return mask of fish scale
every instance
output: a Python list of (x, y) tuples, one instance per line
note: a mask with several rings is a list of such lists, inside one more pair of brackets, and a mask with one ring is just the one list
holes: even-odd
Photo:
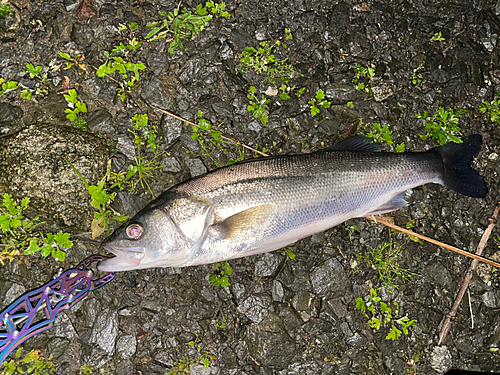
[[(263, 158), (243, 162), (215, 170), (173, 187), (162, 194), (116, 231), (102, 244), (117, 257), (100, 263), (98, 268), (104, 271), (118, 271), (143, 268), (174, 266), (180, 267), (210, 263), (271, 251), (332, 227), (352, 218), (393, 211), (406, 205), (404, 191), (430, 182), (441, 184), (462, 194), (474, 197), (485, 197), (487, 189), (478, 172), (470, 168), (470, 163), (481, 147), (481, 135), (467, 137), (462, 144), (451, 144), (424, 152), (412, 152), (400, 154), (378, 152), (377, 146), (369, 144), (363, 137), (353, 137), (325, 150), (309, 154)], [(133, 233), (126, 230), (131, 224), (136, 229)]]

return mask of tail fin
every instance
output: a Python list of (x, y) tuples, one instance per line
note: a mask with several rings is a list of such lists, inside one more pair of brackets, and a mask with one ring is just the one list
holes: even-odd
[(435, 148), (432, 151), (438, 152), (442, 159), (444, 168), (443, 175), (443, 184), (450, 189), (461, 194), (471, 197), (478, 198), (484, 198), (488, 191), (485, 183), (479, 172), (473, 169), (470, 165), (473, 159), (480, 151), (482, 143), (482, 135), (472, 135), (464, 139), (462, 144), (450, 143), (444, 146)]

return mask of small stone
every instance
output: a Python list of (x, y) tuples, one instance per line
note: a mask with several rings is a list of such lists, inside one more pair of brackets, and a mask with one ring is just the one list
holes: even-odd
[(393, 95), (396, 89), (395, 85), (382, 79), (383, 78), (373, 77), (370, 82), (370, 90), (372, 94), (375, 101), (381, 102), (387, 99)]
[(482, 295), (481, 298), (483, 302), (487, 307), (492, 308), (498, 308), (496, 299), (495, 294), (493, 291), (488, 291)]
[(342, 296), (348, 287), (348, 278), (341, 263), (336, 258), (330, 258), (323, 264), (313, 270), (310, 276), (313, 292), (318, 295), (333, 294), (331, 295)]
[(118, 375), (133, 375), (134, 373), (134, 366), (132, 362), (133, 361), (127, 360), (129, 359), (118, 362), (116, 366), (116, 370), (115, 374)]
[(3, 305), (8, 305), (14, 301), (23, 294), (24, 294), (26, 290), (25, 287), (19, 284), (12, 284), (12, 285), (7, 292), (4, 298)]
[(151, 81), (144, 89), (141, 94), (141, 98), (150, 105), (156, 106), (162, 109), (171, 108), (173, 103), (172, 99), (163, 86), (159, 79), (155, 77)]
[(259, 323), (266, 317), (269, 312), (268, 310), (271, 302), (269, 296), (256, 296), (252, 295), (246, 299), (237, 307), (238, 311), (242, 313), (255, 323)]
[(272, 293), (272, 297), (273, 301), (278, 302), (282, 302), (284, 297), (284, 290), (283, 286), (280, 281), (274, 280), (273, 282)]
[(278, 90), (275, 86), (268, 86), (267, 90), (264, 93), (265, 95), (270, 96), (277, 96), (279, 91)]
[(90, 339), (90, 343), (95, 343), (107, 353), (112, 356), (115, 347), (115, 343), (118, 333), (118, 315), (116, 311), (105, 310), (99, 314), (93, 327)]
[(433, 350), (431, 356), (431, 367), (439, 373), (444, 373), (451, 367), (452, 363), (452, 357), (447, 347), (445, 346), (436, 346)]
[(283, 259), (278, 254), (272, 253), (266, 253), (259, 256), (259, 258), (255, 264), (254, 276), (259, 277), (274, 277), (276, 274)]
[(78, 7), (79, 3), (79, 1), (77, 0), (64, 0), (63, 2), (65, 9), (69, 12), (74, 10)]
[(102, 134), (109, 134), (113, 133), (115, 129), (112, 125), (112, 116), (107, 110), (101, 109), (92, 113), (87, 121), (87, 125), (92, 132), (98, 132)]
[(137, 341), (135, 336), (129, 335), (122, 335), (118, 340), (116, 346), (117, 354), (123, 358), (124, 359), (129, 359), (135, 354), (137, 345)]
[(182, 170), (181, 166), (175, 157), (164, 157), (163, 162), (163, 168), (165, 172), (171, 172), (176, 173), (181, 171)]
[(116, 146), (117, 151), (119, 151), (123, 153), (128, 159), (133, 160), (135, 156), (135, 148), (131, 140), (125, 135), (120, 135), (118, 138), (118, 142)]
[(186, 159), (186, 164), (189, 169), (192, 178), (207, 173), (207, 169), (201, 160), (202, 159)]

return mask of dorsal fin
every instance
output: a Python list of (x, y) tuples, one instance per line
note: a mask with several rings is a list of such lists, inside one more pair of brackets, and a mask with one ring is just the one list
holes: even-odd
[(347, 139), (333, 145), (323, 150), (326, 151), (344, 151), (373, 152), (380, 152), (384, 149), (380, 145), (373, 143), (371, 139), (367, 137), (355, 135)]

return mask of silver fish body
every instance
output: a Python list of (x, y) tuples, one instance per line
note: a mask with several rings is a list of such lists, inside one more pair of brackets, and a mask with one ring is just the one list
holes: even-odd
[(407, 205), (404, 196), (405, 190), (429, 183), (442, 184), (465, 195), (483, 198), (488, 190), (477, 172), (470, 167), (470, 162), (481, 148), (481, 136), (470, 136), (461, 144), (452, 144), (425, 152), (397, 154), (377, 152), (361, 137), (354, 137), (324, 151), (308, 154), (257, 159), (221, 168), (178, 185), (166, 191), (116, 231), (103, 243), (104, 247), (114, 253), (117, 257), (100, 263), (99, 269), (105, 271), (119, 271), (144, 268), (173, 266), (178, 267), (211, 263), (271, 251), (337, 225), (351, 218), (393, 211)]

